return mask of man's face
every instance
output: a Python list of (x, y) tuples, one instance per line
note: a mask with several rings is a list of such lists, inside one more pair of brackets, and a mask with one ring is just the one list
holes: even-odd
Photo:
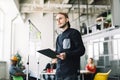
[(11, 63), (14, 65), (18, 64), (17, 63), (17, 61), (11, 60)]
[(64, 15), (60, 14), (57, 14), (56, 19), (57, 24), (59, 28), (64, 28), (65, 27), (67, 22), (68, 22), (68, 17), (67, 19)]

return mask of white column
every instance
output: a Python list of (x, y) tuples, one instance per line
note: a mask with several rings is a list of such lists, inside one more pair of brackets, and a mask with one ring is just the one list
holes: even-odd
[(111, 0), (112, 9), (112, 13), (113, 25), (120, 25), (120, 8), (119, 10), (120, 6), (120, 0)]

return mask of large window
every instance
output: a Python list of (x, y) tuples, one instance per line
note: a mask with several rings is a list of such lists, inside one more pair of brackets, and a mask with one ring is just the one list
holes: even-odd
[(88, 49), (87, 55), (88, 53), (88, 57), (93, 57), (95, 60), (95, 64), (96, 62), (97, 67), (104, 67), (110, 65), (109, 59), (110, 61), (109, 56), (110, 55), (108, 46), (110, 45), (111, 41), (110, 41), (108, 37), (108, 39), (104, 38), (98, 38), (100, 39), (90, 40), (90, 42), (88, 43), (88, 47), (87, 51)]
[(88, 53), (87, 53), (89, 57), (93, 57), (95, 59), (97, 66), (102, 67), (108, 66), (112, 64), (109, 62), (113, 61), (116, 61), (118, 66), (119, 64), (120, 66), (120, 61), (119, 63), (120, 57), (120, 53), (119, 55), (120, 51), (120, 35), (113, 35), (115, 36), (103, 38), (92, 40), (89, 42), (88, 47)]
[(104, 41), (104, 38), (99, 38), (101, 39), (92, 40), (89, 42), (88, 47), (88, 56), (91, 57), (95, 57), (96, 61), (97, 60), (99, 59), (99, 55), (102, 55), (104, 53), (104, 49), (103, 45)]
[(4, 30), (3, 32), (4, 24), (4, 14), (2, 10), (0, 8), (0, 60), (2, 60), (3, 54), (3, 36), (4, 38), (3, 34)]
[(120, 35), (115, 35), (113, 38), (113, 59), (116, 60), (120, 59)]
[(92, 43), (88, 45), (88, 55), (89, 57), (93, 57), (93, 44)]

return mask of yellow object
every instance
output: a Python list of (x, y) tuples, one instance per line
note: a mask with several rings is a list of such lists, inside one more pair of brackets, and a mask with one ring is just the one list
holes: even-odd
[(23, 77), (21, 76), (13, 76), (13, 80), (23, 80)]
[(14, 55), (11, 59), (11, 60), (16, 61), (18, 61), (18, 58), (15, 56)]
[(111, 71), (110, 69), (107, 73), (97, 73), (94, 78), (94, 80), (108, 80), (108, 77)]

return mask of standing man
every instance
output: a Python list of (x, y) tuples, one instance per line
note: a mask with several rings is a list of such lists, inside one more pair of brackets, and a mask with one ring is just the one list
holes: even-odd
[(85, 48), (83, 44), (83, 41), (82, 41), (80, 32), (74, 29), (70, 28), (70, 25), (68, 15), (65, 13), (58, 13), (56, 16), (56, 21), (58, 26), (62, 32), (57, 38), (56, 43), (56, 52), (58, 53), (57, 57), (58, 59), (56, 73), (56, 80), (78, 80), (77, 75), (77, 73), (80, 67), (80, 56), (82, 56), (85, 52)]

